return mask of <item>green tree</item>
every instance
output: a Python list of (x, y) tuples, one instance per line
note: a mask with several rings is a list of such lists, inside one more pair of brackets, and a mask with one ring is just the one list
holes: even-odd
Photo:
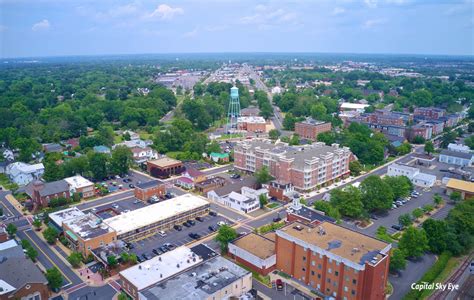
[(414, 219), (417, 219), (422, 217), (424, 213), (422, 209), (421, 208), (417, 208), (412, 211), (412, 215)]
[(262, 209), (264, 208), (267, 203), (268, 205), (268, 197), (264, 194), (260, 194), (259, 197), (260, 208)]
[(429, 155), (433, 153), (435, 149), (434, 150), (434, 146), (432, 142), (430, 141), (426, 141), (424, 147), (424, 151)]
[(430, 218), (425, 221), (422, 226), (425, 231), (428, 240), (428, 244), (430, 251), (434, 253), (439, 254), (446, 250), (447, 250), (449, 241), (448, 228), (447, 223), (443, 220), (435, 220)]
[(32, 260), (34, 262), (35, 262), (37, 257), (38, 257), (38, 252), (31, 246), (30, 246), (26, 248), (26, 256)]
[(312, 105), (310, 110), (311, 114), (311, 117), (317, 120), (325, 120), (327, 116), (327, 110), (323, 103), (317, 103), (313, 105)]
[(290, 147), (292, 145), (299, 145), (300, 143), (300, 139), (298, 134), (293, 134), (289, 142)]
[(109, 267), (114, 268), (118, 263), (117, 259), (114, 255), (111, 255), (107, 256), (107, 263)]
[(410, 153), (412, 149), (412, 147), (410, 143), (404, 142), (406, 143), (404, 143), (396, 148), (396, 153), (399, 155), (404, 155)]
[(219, 228), (218, 233), (215, 239), (219, 244), (222, 252), (225, 253), (228, 251), (228, 243), (233, 240), (237, 237), (237, 233), (234, 228), (231, 227), (227, 225), (224, 225)]
[[(468, 137), (464, 140), (464, 144), (468, 146), (471, 150), (474, 150), (474, 135), (472, 135)], [(474, 122), (472, 123), (470, 124), (474, 124)]]
[(42, 178), (48, 182), (59, 180), (65, 177), (64, 176), (63, 168), (54, 161), (47, 161), (45, 164), (45, 171)]
[(75, 268), (79, 267), (81, 263), (83, 258), (81, 253), (77, 252), (74, 252), (70, 254), (67, 259), (69, 263), (70, 263), (73, 268)]
[(272, 180), (273, 180), (273, 178), (270, 174), (268, 168), (269, 167), (263, 166), (262, 167), (254, 173), (257, 183), (261, 184), (266, 183), (267, 183)]
[(330, 201), (333, 206), (336, 207), (343, 216), (347, 216), (353, 218), (359, 218), (365, 213), (364, 208), (362, 201), (362, 194), (358, 188), (351, 186), (344, 189), (334, 189), (330, 192), (331, 196)]
[(419, 135), (418, 135), (414, 137), (411, 142), (414, 144), (421, 144), (425, 143), (426, 139), (425, 141), (425, 138)]
[(50, 227), (48, 227), (43, 231), (43, 235), (45, 239), (49, 244), (53, 244), (55, 243), (57, 238), (58, 238), (58, 232), (54, 229)]
[(33, 225), (36, 229), (37, 230), (39, 231), (41, 229), (42, 225), (42, 223), (40, 219), (36, 218), (32, 223)]
[(63, 282), (63, 278), (61, 272), (55, 267), (52, 268), (47, 270), (46, 273), (46, 278), (48, 282), (49, 287), (53, 290), (57, 290), (61, 287)]
[(281, 133), (276, 129), (271, 129), (268, 134), (269, 134), (269, 138), (273, 140), (277, 140), (279, 137)]
[(324, 214), (337, 220), (341, 219), (341, 215), (337, 208), (332, 206), (329, 202), (323, 201), (315, 201), (314, 204), (314, 208), (319, 211), (323, 212)]
[(392, 251), (392, 254), (390, 258), (390, 264), (389, 268), (391, 272), (396, 272), (406, 267), (406, 262), (404, 253), (400, 249), (396, 248)]
[(108, 158), (106, 154), (100, 153), (89, 152), (88, 155), (89, 164), (91, 173), (92, 173), (92, 177), (96, 180), (101, 180), (107, 176), (108, 174), (108, 167), (107, 169), (108, 162)]
[(129, 262), (134, 265), (137, 264), (138, 259), (136, 255), (136, 254), (133, 253), (129, 255)]
[(384, 176), (383, 180), (392, 190), (394, 198), (395, 199), (403, 198), (409, 196), (413, 189), (413, 185), (411, 181), (405, 176)]
[(364, 204), (364, 208), (368, 211), (382, 210), (387, 210), (391, 208), (394, 199), (394, 195), (392, 190), (390, 186), (384, 181), (379, 177), (375, 175), (371, 175), (362, 181), (360, 187), (363, 196), (362, 200)]
[(462, 198), (462, 197), (461, 193), (457, 191), (453, 191), (450, 195), (450, 199), (455, 202), (459, 202)]
[(10, 237), (14, 237), (17, 231), (17, 227), (12, 223), (9, 223), (6, 228), (6, 230), (8, 234)]
[(331, 145), (336, 142), (336, 136), (333, 132), (327, 131), (329, 132), (323, 132), (318, 134), (317, 137), (317, 141), (322, 142), (323, 142), (327, 145)]
[(118, 298), (116, 299), (121, 300), (129, 300), (129, 298), (126, 293), (122, 292), (118, 295)]
[(352, 176), (359, 176), (363, 169), (363, 167), (358, 160), (354, 160), (349, 163), (349, 167), (350, 173)]
[(433, 197), (433, 201), (436, 206), (437, 207), (441, 205), (444, 201), (442, 197), (438, 194), (435, 194)]
[(295, 126), (296, 120), (292, 113), (287, 113), (284, 118), (283, 122), (283, 126), (285, 130), (288, 130), (293, 131)]
[(405, 227), (406, 227), (410, 226), (413, 222), (411, 216), (407, 213), (400, 215), (398, 219), (399, 224), (400, 224)]
[(109, 147), (113, 145), (114, 143), (114, 137), (115, 135), (112, 127), (110, 126), (103, 125), (99, 127), (97, 134), (97, 136), (103, 145), (109, 146)]
[(414, 227), (410, 226), (405, 231), (400, 239), (399, 243), (399, 247), (402, 252), (408, 257), (417, 258), (423, 256), (424, 252), (428, 250), (428, 240), (425, 232), (423, 229), (419, 230)]
[(124, 146), (120, 146), (115, 148), (112, 152), (111, 165), (112, 171), (114, 174), (118, 174), (122, 175), (128, 173), (130, 167), (133, 161), (133, 157), (132, 153), (130, 149)]
[(129, 253), (125, 252), (122, 252), (120, 256), (121, 261), (122, 263), (126, 263), (130, 260), (130, 256)]

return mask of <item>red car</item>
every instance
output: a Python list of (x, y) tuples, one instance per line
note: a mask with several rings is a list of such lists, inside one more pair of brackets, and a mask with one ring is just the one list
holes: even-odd
[(278, 291), (282, 291), (283, 289), (283, 283), (281, 279), (277, 279), (276, 282), (276, 287)]

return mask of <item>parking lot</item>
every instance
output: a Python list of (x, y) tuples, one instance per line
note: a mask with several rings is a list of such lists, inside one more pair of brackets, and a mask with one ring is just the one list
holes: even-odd
[(184, 245), (195, 240), (188, 235), (191, 233), (197, 233), (203, 238), (208, 235), (214, 233), (207, 228), (212, 225), (216, 231), (218, 227), (217, 223), (223, 221), (230, 225), (234, 224), (231, 221), (220, 215), (216, 216), (205, 215), (202, 222), (196, 221), (194, 226), (189, 227), (182, 226), (182, 230), (178, 231), (175, 229), (169, 230), (165, 232), (166, 236), (161, 236), (158, 232), (154, 235), (139, 241), (133, 242), (131, 252), (135, 253), (140, 258), (144, 253), (150, 257), (156, 256), (153, 250), (167, 243), (172, 244), (177, 247)]
[(124, 176), (110, 176), (106, 179), (101, 181), (95, 182), (96, 186), (100, 185), (107, 188), (110, 194), (117, 191), (128, 190), (132, 189), (138, 184), (144, 182), (150, 181), (151, 179), (143, 175), (136, 172), (131, 171)]

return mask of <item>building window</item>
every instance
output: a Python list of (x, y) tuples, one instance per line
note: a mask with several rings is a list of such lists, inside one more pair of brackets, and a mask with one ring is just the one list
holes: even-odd
[(306, 271), (304, 267), (303, 266), (302, 270), (304, 273)]
[(338, 276), (339, 274), (339, 272), (337, 271), (335, 271), (335, 276)]
[(331, 274), (332, 273), (332, 269), (330, 268), (328, 268), (328, 273)]
[(358, 282), (356, 281), (358, 280), (354, 279), (352, 280), (353, 284), (356, 284)]
[(315, 272), (313, 271), (311, 271), (311, 275), (314, 276), (315, 274)]
[(351, 293), (353, 295), (355, 295), (356, 294), (355, 290), (352, 290)]
[(322, 265), (320, 264), (318, 264), (318, 269), (322, 269)]
[(321, 274), (319, 274), (317, 275), (318, 279), (321, 279)]
[(315, 261), (313, 261), (311, 262), (312, 266), (315, 266)]
[(328, 283), (331, 283), (331, 279), (329, 277), (327, 280)]
[(305, 260), (306, 262), (306, 257), (305, 256), (302, 257), (304, 262)]
[(348, 291), (348, 287), (346, 286), (344, 286), (344, 291), (347, 292)]

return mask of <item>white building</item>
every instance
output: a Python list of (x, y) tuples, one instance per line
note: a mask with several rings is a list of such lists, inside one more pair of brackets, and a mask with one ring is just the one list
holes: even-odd
[(282, 88), (278, 86), (276, 86), (272, 88), (271, 93), (274, 94), (281, 94), (282, 92)]
[(159, 156), (157, 152), (149, 147), (140, 147), (135, 147), (129, 149), (131, 150), (133, 157), (134, 161), (139, 164), (139, 163), (143, 163), (149, 160), (159, 159), (158, 158)]
[(341, 111), (356, 111), (360, 113), (364, 112), (366, 107), (367, 107), (371, 106), (367, 104), (354, 103), (344, 102), (345, 103), (341, 103), (340, 108)]
[(448, 150), (455, 152), (467, 153), (471, 153), (471, 151), (469, 147), (465, 145), (461, 144), (449, 143), (448, 148)]
[(472, 166), (474, 163), (474, 154), (469, 152), (468, 153), (462, 152), (458, 152), (450, 150), (442, 150), (439, 157), (439, 161), (444, 163), (456, 165), (461, 166)]
[(6, 173), (9, 177), (11, 181), (21, 186), (26, 185), (34, 180), (39, 179), (44, 173), (44, 165), (41, 163), (31, 165), (21, 162), (16, 162), (7, 166)]
[(226, 195), (219, 195), (214, 191), (208, 192), (208, 198), (217, 202), (227, 207), (231, 208), (235, 210), (244, 212), (249, 213), (256, 210), (260, 208), (260, 203), (259, 198), (262, 194), (268, 197), (268, 189), (262, 189), (256, 190), (245, 186), (241, 188), (241, 194), (233, 191)]
[(388, 166), (387, 176), (405, 176), (410, 179), (413, 184), (418, 186), (425, 187), (431, 187), (435, 184), (436, 180), (436, 176), (429, 174), (419, 172), (421, 171), (417, 168), (404, 165), (394, 163)]
[(82, 198), (87, 198), (95, 196), (95, 190), (94, 183), (83, 177), (79, 175), (74, 176), (63, 179), (68, 183), (69, 186), (71, 195), (75, 193), (80, 193)]

